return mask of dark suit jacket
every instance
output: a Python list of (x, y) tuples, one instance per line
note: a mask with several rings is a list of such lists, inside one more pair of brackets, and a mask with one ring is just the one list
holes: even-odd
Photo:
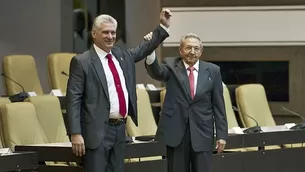
[(192, 146), (195, 152), (206, 151), (210, 151), (213, 149), (214, 131), (214, 121), (216, 128), (216, 139), (227, 139), (227, 135), (228, 131), (223, 94), (222, 78), (219, 67), (211, 63), (199, 61), (199, 70), (195, 97), (191, 100), (189, 82), (186, 69), (181, 58), (179, 56), (174, 58), (166, 58), (160, 66), (156, 59), (150, 66), (145, 63), (149, 75), (156, 80), (165, 81), (166, 85), (166, 93), (158, 128), (158, 134), (163, 134), (166, 145), (173, 147), (177, 147), (183, 138), (188, 121), (190, 129)]
[[(82, 134), (85, 142), (85, 146), (92, 149), (97, 148), (102, 142), (108, 125), (107, 124), (110, 112), (110, 107), (109, 96), (106, 78), (102, 64), (93, 47), (91, 49), (83, 53), (72, 58), (70, 65), (70, 73), (67, 88), (67, 116), (68, 134)], [(135, 63), (143, 59), (159, 46), (169, 35), (162, 27), (158, 26), (153, 33), (153, 38), (149, 41), (143, 41), (136, 48), (130, 49), (115, 46), (111, 51), (119, 62), (125, 78), (127, 90), (129, 95), (129, 107), (128, 116), (129, 114), (137, 126), (137, 114), (135, 70)]]

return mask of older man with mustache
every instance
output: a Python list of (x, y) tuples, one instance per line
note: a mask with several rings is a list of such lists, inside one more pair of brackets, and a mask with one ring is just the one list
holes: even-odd
[[(222, 78), (219, 67), (211, 63), (199, 60), (203, 51), (203, 47), (201, 39), (195, 34), (191, 33), (185, 35), (181, 38), (179, 51), (181, 57), (173, 57), (165, 58), (160, 65), (154, 53), (147, 57), (145, 65), (149, 75), (154, 79), (165, 82), (166, 89), (166, 93), (158, 127), (157, 138), (164, 141), (167, 146), (168, 170), (170, 172), (206, 172), (211, 172), (211, 166), (214, 136), (214, 123), (216, 130), (216, 147), (218, 152), (223, 152), (228, 134), (228, 129), (223, 94)], [(155, 33), (150, 33), (143, 38), (147, 40), (155, 39)]]

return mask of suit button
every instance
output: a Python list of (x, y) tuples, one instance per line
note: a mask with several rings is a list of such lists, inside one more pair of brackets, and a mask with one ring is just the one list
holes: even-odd
[(105, 121), (104, 123), (107, 124), (109, 122)]

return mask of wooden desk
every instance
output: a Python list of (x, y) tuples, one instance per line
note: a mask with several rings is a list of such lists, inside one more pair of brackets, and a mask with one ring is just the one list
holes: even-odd
[(291, 148), (268, 150), (255, 151), (241, 152), (235, 152), (218, 154), (214, 154), (212, 164), (213, 162), (212, 168), (212, 172), (299, 172), (304, 171), (305, 167), (304, 161), (305, 147), (300, 147), (298, 148)]
[(21, 152), (23, 153), (18, 153), (4, 154), (0, 156), (0, 170), (1, 172), (16, 171), (36, 171), (38, 167), (37, 162), (37, 153), (35, 152)]
[[(82, 172), (83, 170), (82, 165), (76, 166), (47, 166), (42, 163), (46, 161), (71, 162), (75, 162), (81, 165), (82, 161), (81, 158), (75, 156), (72, 152), (71, 143), (57, 143), (53, 144), (46, 144), (22, 146), (16, 146), (15, 150), (22, 152), (23, 151), (35, 151), (38, 153), (38, 157), (39, 165), (38, 172), (49, 172), (53, 171), (60, 172)], [(166, 153), (166, 149), (164, 145), (160, 143), (155, 141), (156, 142), (144, 143), (140, 143), (126, 144), (125, 155), (126, 159), (156, 156), (160, 156), (165, 157)], [(167, 172), (167, 158), (162, 159), (136, 162), (125, 163), (125, 172)]]
[[(242, 152), (227, 152), (219, 154), (213, 154), (213, 159), (212, 163), (213, 172), (222, 172), (226, 171), (243, 172), (256, 172), (260, 171), (273, 172), (299, 172), (305, 170), (305, 166), (303, 158), (305, 153), (305, 147), (301, 146), (294, 148), (287, 148), (270, 150), (266, 150)], [(305, 142), (305, 130), (301, 130), (297, 131), (283, 131), (260, 133), (237, 135), (231, 135), (229, 136), (227, 148), (235, 148), (252, 147), (299, 143)], [(75, 156), (72, 152), (70, 143), (59, 143), (55, 144), (22, 146), (16, 146), (15, 150), (20, 151), (38, 151), (38, 159), (40, 163), (44, 161), (58, 161), (77, 162), (81, 163), (81, 159)], [(136, 158), (150, 156), (165, 156), (165, 146), (158, 142), (151, 142), (153, 143), (148, 143), (126, 144), (126, 159), (131, 158)], [(128, 172), (165, 172), (167, 160), (164, 159), (153, 161), (146, 161), (130, 163), (125, 163), (125, 171)], [(40, 165), (38, 169), (41, 172), (53, 171), (60, 172), (62, 171), (67, 172), (80, 172), (83, 170), (81, 166), (77, 167), (56, 167)]]
[(273, 145), (281, 145), (288, 144), (301, 143), (305, 143), (305, 130), (285, 130), (287, 131), (283, 131), (265, 132), (261, 133), (241, 134), (229, 135), (228, 141), (226, 147), (228, 149), (240, 148), (251, 147), (261, 147)]
[(289, 144), (305, 143), (305, 130), (297, 130), (293, 131), (287, 130), (285, 131), (279, 131), (258, 133), (235, 135), (230, 135), (227, 144), (226, 149), (230, 149), (250, 147), (262, 147), (274, 145), (286, 145), (286, 148), (279, 149), (265, 150), (254, 151), (240, 152), (234, 151), (217, 154), (213, 154), (213, 172), (233, 171), (236, 172), (256, 172), (260, 171), (269, 172), (297, 172), (305, 170), (305, 164), (303, 163), (303, 159), (305, 152), (305, 145), (299, 144), (299, 147), (289, 148)]

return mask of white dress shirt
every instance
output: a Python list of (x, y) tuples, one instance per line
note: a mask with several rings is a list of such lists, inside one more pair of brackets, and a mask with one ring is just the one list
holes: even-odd
[[(116, 89), (115, 84), (112, 73), (108, 65), (108, 60), (106, 56), (108, 53), (107, 53), (98, 47), (94, 44), (93, 46), (95, 50), (101, 61), (103, 67), (107, 82), (109, 96), (110, 102), (110, 114), (109, 118), (113, 118), (115, 119), (122, 118), (121, 114), (119, 112), (119, 104), (118, 95)], [(126, 111), (128, 114), (128, 100), (129, 102), (128, 94), (125, 81), (125, 76), (124, 78), (123, 72), (120, 65), (118, 61), (112, 53), (110, 51), (109, 55), (110, 54), (112, 55), (112, 59), (117, 70), (120, 78), (121, 84), (123, 91), (126, 103)]]
[[(197, 82), (198, 78), (199, 66), (199, 60), (193, 65), (194, 69), (193, 71), (194, 77), (194, 95), (196, 94)], [(155, 51), (153, 51), (153, 53), (149, 55), (146, 59), (146, 61), (147, 65), (151, 65), (155, 60), (156, 56), (155, 58)], [(184, 62), (186, 61), (183, 61), (185, 68), (187, 72), (187, 75), (191, 74), (190, 73), (190, 71), (186, 69), (190, 66)]]

